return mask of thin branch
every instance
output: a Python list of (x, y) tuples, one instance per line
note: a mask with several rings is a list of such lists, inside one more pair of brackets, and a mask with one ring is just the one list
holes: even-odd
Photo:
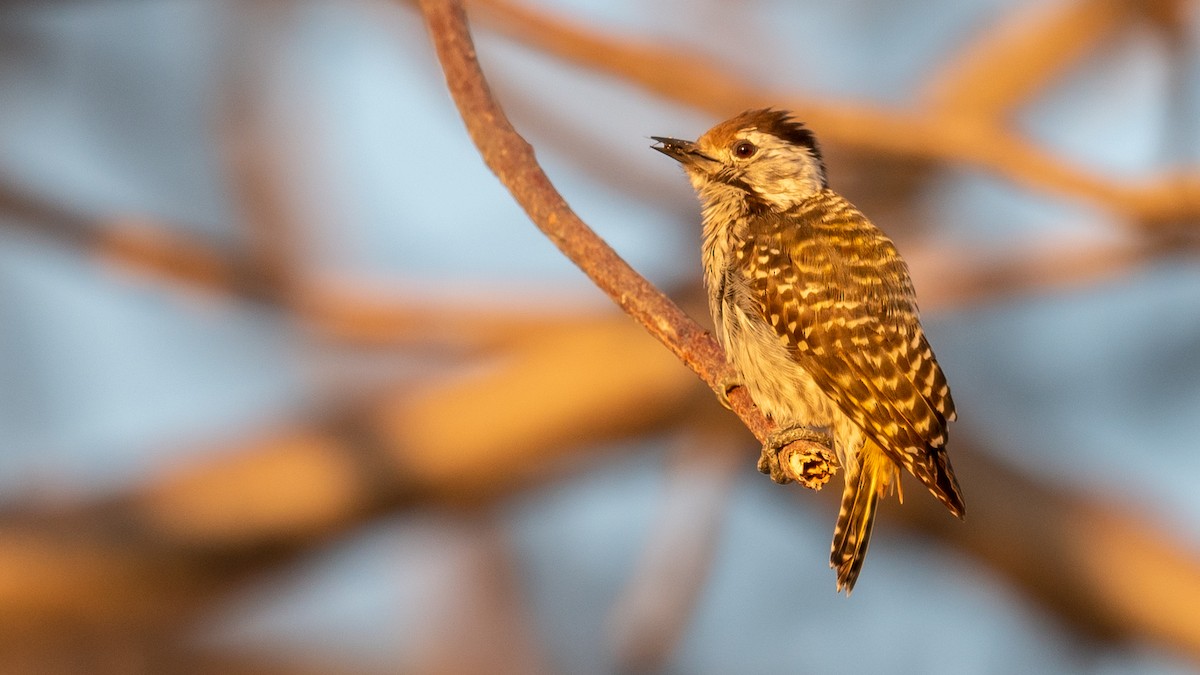
[[(532, 147), (516, 132), (491, 93), (478, 63), (461, 2), (450, 0), (423, 0), (420, 5), (451, 93), (470, 134), (484, 160), (543, 233), (602, 290), (704, 380), (715, 392), (723, 388), (722, 380), (728, 371), (723, 352), (715, 340), (671, 301), (634, 270), (572, 211), (537, 163)], [(765, 440), (773, 426), (752, 404), (742, 387), (731, 392), (730, 401), (734, 410), (758, 439)]]

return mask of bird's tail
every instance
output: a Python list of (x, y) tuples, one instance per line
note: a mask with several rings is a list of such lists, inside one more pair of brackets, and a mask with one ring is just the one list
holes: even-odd
[(848, 473), (832, 542), (830, 564), (837, 572), (837, 590), (850, 594), (859, 575), (866, 555), (879, 500), (898, 480), (897, 467), (875, 443), (868, 440), (860, 452), (860, 460), (856, 470)]

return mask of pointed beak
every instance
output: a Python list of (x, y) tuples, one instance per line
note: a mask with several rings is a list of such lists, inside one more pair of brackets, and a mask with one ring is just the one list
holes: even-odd
[(699, 150), (695, 142), (673, 138), (652, 136), (651, 139), (657, 143), (650, 147), (674, 159), (687, 167), (698, 166), (703, 163), (716, 162), (714, 158), (707, 156)]

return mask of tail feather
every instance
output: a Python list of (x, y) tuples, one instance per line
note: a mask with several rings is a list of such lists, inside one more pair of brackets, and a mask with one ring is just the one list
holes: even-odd
[(862, 460), (856, 472), (848, 474), (835, 529), (831, 550), (830, 565), (837, 571), (837, 591), (846, 590), (847, 596), (851, 593), (864, 563), (880, 497), (884, 495), (896, 476), (896, 467), (879, 448), (869, 441), (862, 450)]
[(935, 457), (935, 461), (938, 468), (936, 482), (938, 489), (932, 492), (956, 517), (961, 519), (965, 517), (965, 506), (959, 486), (950, 463), (949, 456), (942, 447)]
[(944, 446), (919, 449), (915, 448), (899, 455), (898, 460), (929, 489), (930, 493), (946, 506), (955, 517), (964, 518), (965, 506), (962, 495)]

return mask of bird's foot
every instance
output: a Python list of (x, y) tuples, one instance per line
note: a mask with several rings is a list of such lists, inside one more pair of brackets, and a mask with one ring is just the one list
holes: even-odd
[(769, 475), (774, 482), (784, 484), (794, 481), (809, 489), (820, 490), (836, 473), (839, 467), (832, 450), (832, 439), (829, 434), (810, 427), (795, 426), (784, 429), (780, 429), (771, 434), (763, 445), (757, 467), (760, 472)]

